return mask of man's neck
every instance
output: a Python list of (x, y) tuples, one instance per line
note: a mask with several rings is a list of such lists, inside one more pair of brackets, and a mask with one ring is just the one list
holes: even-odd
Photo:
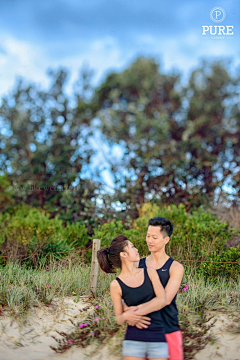
[(165, 249), (162, 249), (157, 252), (152, 252), (151, 255), (148, 256), (148, 261), (152, 262), (152, 263), (157, 265), (157, 264), (161, 265), (170, 257), (166, 254)]

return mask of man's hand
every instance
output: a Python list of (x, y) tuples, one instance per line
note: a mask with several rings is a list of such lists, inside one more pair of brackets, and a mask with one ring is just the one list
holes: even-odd
[[(151, 323), (151, 318), (148, 318), (150, 317), (140, 315), (140, 316), (140, 318), (138, 321), (137, 318), (132, 318), (127, 320), (128, 325), (131, 326), (135, 326), (135, 325), (140, 329), (144, 328), (148, 328), (148, 327)], [(128, 307), (125, 303), (124, 305), (124, 309), (125, 313), (129, 311), (136, 311), (138, 310), (140, 306), (134, 306)], [(139, 316), (139, 315), (135, 314), (137, 316)]]
[(142, 316), (141, 315), (137, 315), (136, 311), (138, 310), (138, 307), (133, 307), (129, 308), (129, 310), (125, 311), (123, 314), (125, 321), (129, 322), (134, 325), (140, 321), (141, 321)]
[(128, 325), (133, 326), (135, 326), (140, 329), (147, 328), (148, 328), (148, 327), (151, 323), (151, 318), (145, 316), (141, 316), (141, 319), (137, 322), (135, 322), (127, 321)]

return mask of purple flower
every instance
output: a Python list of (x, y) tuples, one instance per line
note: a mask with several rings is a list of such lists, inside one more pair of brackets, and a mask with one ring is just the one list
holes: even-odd
[(69, 340), (68, 343), (71, 344), (74, 342), (71, 340)]
[(88, 323), (87, 323), (82, 324), (86, 327), (87, 325), (88, 327)]
[(80, 324), (79, 327), (82, 328), (84, 327), (84, 324)]
[(39, 290), (40, 293), (43, 291)]
[(98, 305), (93, 308), (97, 309), (99, 308), (99, 307)]
[(102, 317), (103, 321), (105, 318), (106, 317)]
[(93, 320), (96, 322), (100, 321), (99, 320), (99, 317), (97, 317)]
[(6, 291), (10, 291), (10, 289), (6, 289)]
[(4, 277), (1, 276), (0, 278), (2, 279)]
[(94, 332), (89, 332), (91, 333), (89, 334), (93, 336), (94, 334)]
[(188, 289), (184, 288), (183, 287), (183, 291), (186, 291)]

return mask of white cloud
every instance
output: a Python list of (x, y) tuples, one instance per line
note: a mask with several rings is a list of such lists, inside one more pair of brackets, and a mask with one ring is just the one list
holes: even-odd
[(0, 71), (1, 83), (0, 96), (1, 96), (7, 93), (11, 90), (15, 83), (16, 77), (23, 77), (28, 80), (39, 82), (43, 85), (47, 85), (47, 79), (45, 75), (45, 71), (47, 64), (47, 60), (46, 60), (42, 51), (39, 47), (34, 44), (30, 44), (25, 41), (21, 41), (7, 35), (1, 35), (0, 38), (1, 47), (0, 58)]
[(1, 47), (0, 58), (0, 71), (1, 83), (0, 96), (4, 95), (10, 91), (13, 87), (17, 77), (22, 77), (29, 81), (37, 82), (46, 87), (49, 82), (45, 71), (49, 68), (65, 67), (71, 71), (71, 79), (67, 90), (70, 92), (72, 88), (72, 82), (76, 81), (82, 64), (87, 62), (95, 72), (94, 83), (98, 83), (105, 72), (110, 70), (111, 68), (116, 70), (121, 67), (126, 63), (126, 59), (121, 52), (115, 39), (110, 37), (106, 37), (102, 39), (97, 39), (90, 43), (86, 44), (85, 48), (78, 49), (80, 54), (69, 56), (63, 52), (62, 57), (57, 60), (53, 60), (47, 57), (42, 48), (34, 44), (11, 37), (13, 36), (2, 35), (0, 38)]
[(9, 35), (0, 35), (0, 42), (2, 51), (0, 53), (0, 74), (1, 80), (0, 97), (12, 89), (17, 76), (24, 77), (26, 80), (40, 83), (44, 87), (48, 86), (49, 81), (45, 71), (49, 68), (58, 68), (62, 66), (70, 70), (71, 76), (67, 90), (70, 94), (72, 90), (72, 83), (77, 80), (80, 69), (84, 63), (88, 63), (90, 67), (95, 70), (94, 83), (96, 85), (100, 82), (105, 74), (111, 70), (119, 70), (126, 66), (138, 55), (153, 56), (162, 60), (163, 70), (168, 70), (176, 68), (183, 72), (185, 81), (193, 68), (197, 66), (199, 62), (199, 58), (214, 57), (231, 57), (235, 58), (235, 63), (239, 65), (239, 56), (236, 57), (236, 39), (214, 40), (202, 40), (201, 29), (199, 29), (199, 34), (191, 32), (185, 34), (184, 38), (179, 38), (179, 36), (157, 36), (146, 32), (144, 35), (136, 35), (131, 38), (132, 47), (123, 48), (115, 37), (109, 36), (98, 38), (92, 41), (86, 40), (82, 41), (74, 46), (79, 46), (79, 51), (75, 54), (68, 55), (63, 46), (63, 50), (61, 55), (57, 60), (51, 58), (46, 49), (38, 44), (32, 43), (15, 38)]

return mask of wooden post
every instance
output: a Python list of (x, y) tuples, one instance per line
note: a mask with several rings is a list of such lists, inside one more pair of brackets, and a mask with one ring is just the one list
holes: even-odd
[(101, 242), (101, 240), (99, 239), (93, 239), (92, 252), (91, 272), (90, 277), (90, 289), (94, 294), (96, 293), (97, 285), (98, 272), (99, 266), (97, 258), (97, 251), (100, 250)]

